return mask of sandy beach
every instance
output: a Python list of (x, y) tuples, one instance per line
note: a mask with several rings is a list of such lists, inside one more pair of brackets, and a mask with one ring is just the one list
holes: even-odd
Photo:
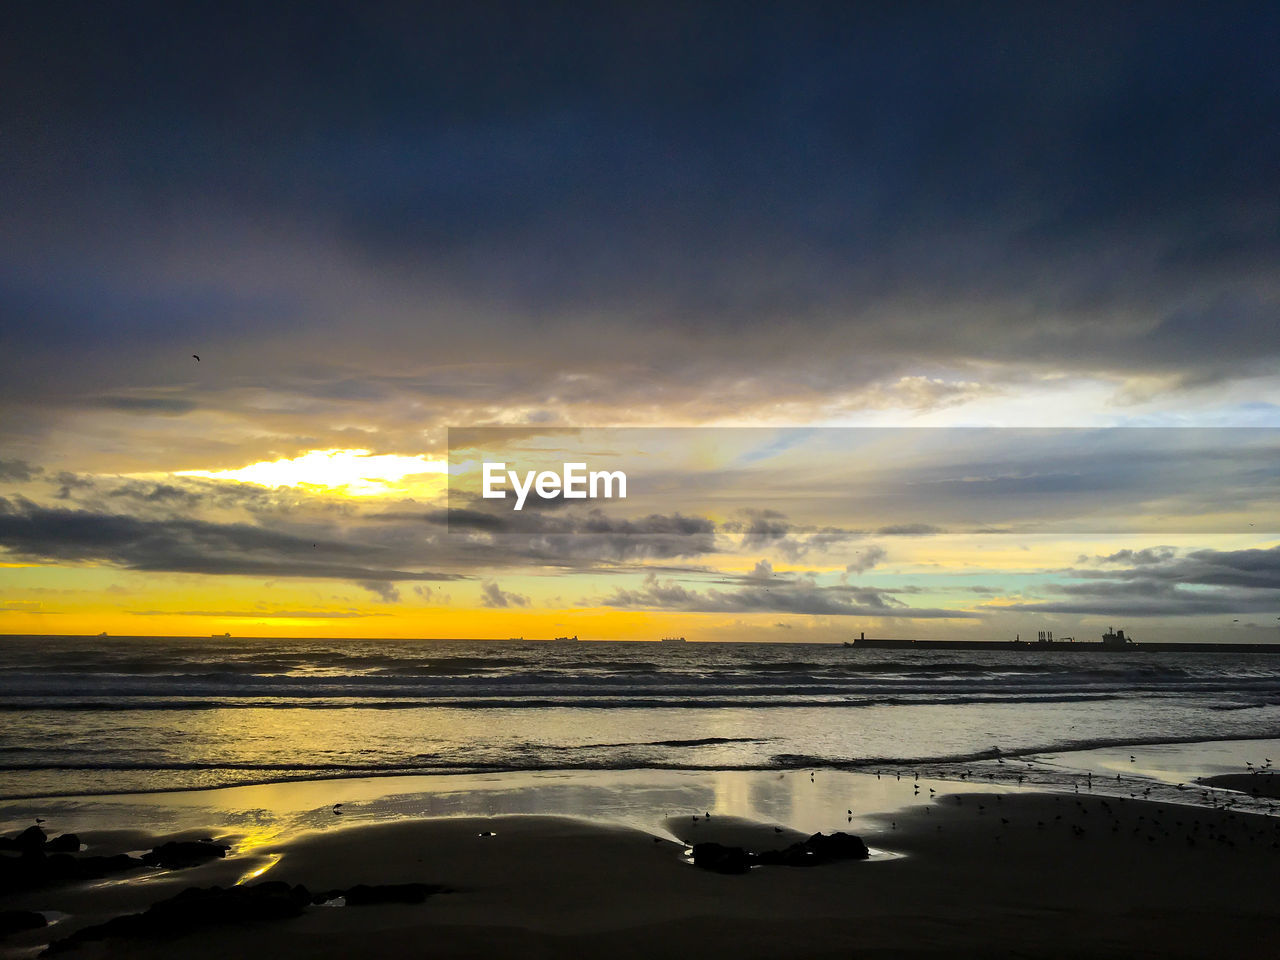
[[(555, 816), (455, 817), (405, 820), (310, 831), (257, 845), (233, 843), (229, 856), (184, 869), (160, 870), (6, 896), (2, 908), (53, 911), (54, 925), (4, 939), (5, 956), (30, 956), (81, 928), (144, 909), (187, 888), (275, 883), (305, 886), (311, 896), (361, 885), (429, 884), (432, 891), (418, 902), (343, 907), (341, 900), (302, 906), (296, 916), (138, 936), (110, 936), (70, 946), (58, 955), (73, 957), (548, 957), (828, 957), (843, 956), (1214, 957), (1228, 941), (1262, 945), (1274, 939), (1280, 914), (1270, 883), (1280, 851), (1280, 819), (1263, 815), (1092, 795), (986, 792), (960, 786), (892, 812), (860, 816), (857, 831), (873, 849), (872, 858), (810, 867), (757, 866), (741, 876), (717, 874), (691, 864), (688, 845), (709, 841), (758, 851), (781, 848), (808, 835), (787, 825), (693, 812), (646, 830)], [(88, 852), (137, 851), (161, 839), (124, 831), (82, 835)]]

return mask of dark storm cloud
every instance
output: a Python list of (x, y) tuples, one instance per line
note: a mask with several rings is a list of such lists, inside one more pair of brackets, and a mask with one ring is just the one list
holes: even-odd
[(311, 540), (242, 523), (222, 524), (183, 519), (146, 520), (124, 515), (42, 507), (26, 501), (0, 498), (0, 545), (16, 557), (53, 562), (106, 561), (132, 570), (353, 580), (359, 582), (459, 580), (461, 575), (389, 568), (381, 565), (387, 551), (370, 544)]
[(848, 586), (824, 587), (807, 578), (789, 582), (770, 581), (770, 586), (755, 584), (731, 591), (708, 589), (704, 591), (692, 590), (673, 580), (663, 580), (650, 572), (639, 589), (619, 588), (605, 598), (581, 601), (583, 606), (601, 605), (622, 608), (673, 610), (689, 612), (750, 613), (764, 612), (832, 616), (863, 616), (932, 619), (943, 618), (971, 618), (977, 615), (966, 611), (911, 607), (894, 598), (889, 591)]
[(148, 504), (158, 504), (182, 506), (188, 508), (194, 507), (202, 501), (203, 497), (184, 486), (167, 483), (146, 483), (134, 481), (128, 481), (113, 489), (105, 495), (109, 498), (128, 499)]
[(231, 391), (261, 384), (300, 397), (374, 405), (394, 391), (441, 396), (479, 423), (489, 400), (521, 406), (536, 420), (607, 402), (699, 414), (852, 392), (926, 406), (1038, 371), (1126, 377), (1144, 370), (1194, 383), (1272, 370), (1276, 353), (1280, 138), (1280, 76), (1273, 45), (1280, 13), (1273, 4), (947, 5), (494, 4), (414, 7), (314, 3), (303, 12), (264, 4), (208, 5), (25, 4), (11, 10), (0, 67), (7, 154), (0, 190), (11, 257), (0, 275), (0, 307), (11, 322), (0, 394), (14, 403), (175, 387), (152, 413), (182, 413), (181, 403), (252, 413)]
[(611, 517), (597, 509), (570, 515), (552, 515), (518, 513), (508, 508), (485, 510), (452, 508), (445, 510), (432, 510), (417, 515), (392, 512), (373, 514), (370, 519), (406, 519), (416, 517), (431, 524), (466, 530), (470, 529), (505, 534), (586, 534), (640, 536), (656, 535), (685, 536), (706, 536), (715, 532), (715, 523), (705, 518), (678, 514), (666, 515), (654, 514), (634, 519)]
[[(480, 510), (463, 508), (459, 509), (432, 510), (416, 515), (419, 521), (447, 528), (446, 547), (459, 557), (471, 556), (476, 563), (487, 553), (493, 562), (509, 563), (522, 560), (569, 565), (607, 561), (675, 558), (716, 552), (716, 524), (706, 518), (679, 514), (653, 514), (635, 518), (611, 517), (596, 509), (568, 514), (526, 513), (503, 509)], [(372, 515), (375, 520), (395, 519), (402, 522), (415, 516), (398, 511)], [(467, 539), (471, 532), (484, 539)]]
[(55, 495), (57, 499), (65, 500), (72, 499), (76, 492), (94, 490), (97, 485), (95, 478), (87, 476), (81, 476), (68, 471), (61, 471), (50, 478), (58, 490)]
[(1170, 548), (1159, 547), (1133, 551), (1119, 551), (1103, 561), (1134, 564), (1128, 568), (1072, 570), (1079, 581), (1047, 584), (1046, 592), (1067, 598), (1016, 604), (1011, 609), (1053, 613), (1164, 616), (1258, 613), (1280, 611), (1280, 548), (1227, 551), (1197, 550), (1179, 556)]
[(568, 561), (590, 558), (621, 561), (647, 558), (662, 559), (711, 553), (723, 550), (750, 552), (764, 547), (793, 562), (811, 553), (824, 551), (861, 536), (859, 532), (830, 527), (808, 527), (793, 525), (780, 511), (743, 509), (739, 517), (721, 522), (689, 513), (650, 514), (634, 517), (613, 516), (600, 509), (553, 514), (518, 512), (477, 499), (475, 508), (453, 508), (416, 514), (393, 511), (370, 515), (371, 519), (403, 521), (417, 517), (433, 525), (447, 526), (451, 536), (471, 532), (492, 536), (502, 548), (525, 557)]
[(739, 534), (743, 537), (743, 545), (748, 548), (763, 546), (769, 546), (772, 541), (779, 539), (786, 535), (792, 526), (783, 513), (773, 510), (763, 510), (747, 509), (742, 511), (742, 518), (726, 521), (721, 527), (726, 533)]
[(1080, 598), (1000, 606), (996, 612), (1015, 611), (1081, 615), (1170, 617), (1270, 613), (1278, 608), (1275, 596), (1265, 597), (1235, 592), (1221, 592), (1207, 595), (1171, 587), (1159, 591), (1135, 586), (1125, 591), (1101, 591)]
[(22, 460), (14, 459), (8, 460), (0, 459), (0, 482), (8, 482), (25, 483), (31, 481), (34, 477), (43, 472), (39, 466), (34, 466)]

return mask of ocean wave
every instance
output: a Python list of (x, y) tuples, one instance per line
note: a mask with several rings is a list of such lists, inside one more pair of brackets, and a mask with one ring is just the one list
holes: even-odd
[[(944, 778), (956, 775), (958, 765), (988, 762), (996, 759), (1017, 760), (1103, 748), (1136, 748), (1141, 746), (1206, 743), (1204, 736), (1171, 736), (1167, 737), (1124, 737), (1063, 740), (1010, 750), (994, 748), (937, 755), (840, 758), (801, 754), (777, 754), (756, 762), (693, 762), (618, 756), (552, 761), (522, 752), (481, 761), (434, 759), (430, 763), (396, 762), (368, 763), (255, 763), (104, 761), (76, 764), (0, 765), (0, 771), (15, 773), (136, 773), (148, 775), (148, 785), (142, 789), (134, 785), (117, 789), (96, 781), (91, 790), (25, 791), (11, 788), (0, 793), (0, 802), (49, 797), (104, 796), (144, 793), (165, 793), (316, 780), (444, 775), (466, 773), (657, 770), (692, 771), (783, 771), (801, 769), (829, 769), (894, 772), (929, 767), (928, 775)], [(1243, 741), (1280, 739), (1280, 726), (1265, 731), (1219, 739)], [(228, 774), (196, 784), (174, 784), (167, 781), (192, 773)]]
[[(105, 712), (270, 709), (333, 710), (363, 709), (384, 710), (408, 710), (412, 709), (501, 710), (580, 709), (613, 710), (675, 709), (698, 711), (729, 708), (772, 709), (784, 708), (847, 709), (902, 706), (944, 706), (990, 704), (1060, 704), (1110, 701), (1134, 698), (1120, 693), (1082, 693), (969, 695), (923, 694), (912, 697), (864, 697), (830, 696), (824, 699), (809, 691), (801, 696), (704, 696), (692, 701), (683, 695), (655, 696), (549, 696), (537, 698), (478, 697), (423, 699), (315, 698), (279, 699), (248, 698), (225, 700), (190, 698), (82, 700), (71, 697), (48, 700), (25, 698), (0, 699), (0, 713), (100, 711)], [(1152, 693), (1152, 699), (1169, 695)]]

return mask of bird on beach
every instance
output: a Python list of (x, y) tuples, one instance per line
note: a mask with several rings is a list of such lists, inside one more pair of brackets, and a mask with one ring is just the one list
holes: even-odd
[(35, 817), (35, 823), (37, 824), (41, 824), (45, 822), (46, 822), (44, 818), (39, 817)]

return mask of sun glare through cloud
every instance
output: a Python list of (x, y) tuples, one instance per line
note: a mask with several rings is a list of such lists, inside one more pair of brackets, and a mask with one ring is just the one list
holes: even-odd
[(376, 455), (365, 449), (330, 449), (309, 451), (301, 456), (254, 463), (238, 469), (212, 471), (202, 470), (178, 471), (177, 476), (236, 481), (271, 487), (297, 486), (319, 488), (355, 496), (376, 496), (403, 486), (404, 480), (430, 474), (445, 474), (448, 463), (428, 459), (424, 456)]

